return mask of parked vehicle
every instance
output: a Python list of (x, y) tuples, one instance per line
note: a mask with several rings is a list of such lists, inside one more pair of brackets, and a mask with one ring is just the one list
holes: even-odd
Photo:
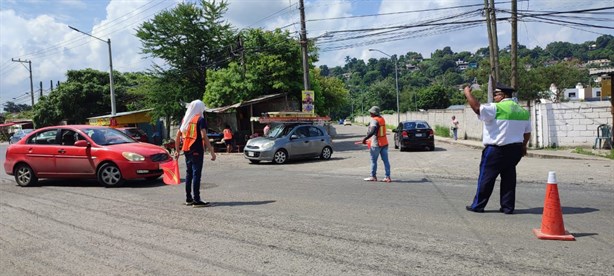
[(394, 134), (394, 143), (395, 149), (399, 149), (403, 151), (407, 149), (424, 149), (432, 151), (435, 149), (434, 140), (434, 131), (426, 121), (418, 120), (414, 120), (410, 121), (404, 121), (400, 123), (397, 128), (393, 130)]
[(349, 119), (345, 119), (343, 124), (344, 126), (347, 125), (351, 126), (352, 124), (351, 120)]
[(118, 128), (118, 130), (119, 130), (138, 141), (143, 142), (149, 142), (148, 137), (148, 135), (142, 130), (138, 128), (134, 127), (126, 127), (122, 128)]
[(35, 130), (16, 143), (8, 146), (4, 166), (6, 173), (14, 176), (18, 186), (28, 186), (36, 184), (39, 179), (48, 178), (77, 179), (96, 179), (105, 186), (119, 186), (126, 180), (139, 179), (153, 180), (159, 178), (163, 173), (160, 168), (160, 164), (171, 160), (171, 156), (162, 147), (147, 143), (139, 143), (119, 130), (107, 127), (84, 125), (68, 125), (47, 127)]
[(326, 129), (320, 126), (310, 124), (288, 123), (274, 124), (270, 130), (269, 135), (250, 139), (244, 147), (244, 156), (253, 163), (258, 163), (261, 161), (271, 161), (278, 164), (282, 164), (292, 159), (320, 157), (322, 159), (327, 160), (331, 158), (333, 151), (331, 136), (327, 133)]
[(18, 130), (11, 136), (9, 140), (9, 144), (12, 144), (17, 142), (29, 133), (33, 131), (33, 129), (22, 129)]

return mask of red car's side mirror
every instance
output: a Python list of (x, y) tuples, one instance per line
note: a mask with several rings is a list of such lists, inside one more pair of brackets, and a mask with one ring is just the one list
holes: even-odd
[(74, 146), (81, 147), (87, 147), (91, 145), (85, 140), (79, 140), (74, 143)]

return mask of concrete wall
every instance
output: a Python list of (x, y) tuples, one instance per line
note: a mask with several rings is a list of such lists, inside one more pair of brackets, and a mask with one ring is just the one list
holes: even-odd
[[(606, 101), (598, 102), (570, 102), (562, 103), (532, 104), (530, 109), (533, 130), (532, 135), (531, 146), (540, 148), (552, 146), (567, 147), (593, 147), (595, 140), (597, 127), (601, 124), (612, 124), (611, 103)], [(464, 110), (430, 110), (422, 112), (407, 112), (400, 115), (401, 121), (408, 120), (426, 120), (432, 127), (439, 126), (449, 127), (451, 123), (451, 116), (455, 115), (460, 123), (458, 133), (460, 139), (466, 139), (481, 140), (483, 123), (477, 119), (477, 115), (466, 105)], [(397, 114), (383, 115), (388, 125), (397, 125)], [(367, 124), (371, 119), (367, 116), (358, 116), (353, 121)], [(528, 106), (523, 103), (524, 108)]]

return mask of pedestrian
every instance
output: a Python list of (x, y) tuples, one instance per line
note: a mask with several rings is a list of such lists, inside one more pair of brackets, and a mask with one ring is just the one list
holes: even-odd
[(369, 148), (371, 160), (371, 176), (363, 180), (368, 181), (377, 181), (377, 162), (380, 155), (384, 164), (385, 174), (384, 182), (391, 182), (390, 173), (390, 165), (388, 157), (388, 142), (386, 134), (386, 126), (384, 118), (380, 116), (380, 109), (378, 106), (374, 106), (369, 109), (372, 120), (369, 125), (367, 136), (362, 141), (363, 144), (369, 144)]
[[(188, 106), (175, 139), (178, 143), (175, 143), (175, 158), (178, 158), (180, 149), (184, 152), (186, 163), (186, 178), (185, 176), (186, 185), (185, 189), (186, 195), (186, 205), (196, 207), (207, 207), (211, 204), (205, 201), (201, 201), (200, 192), (200, 184), (202, 173), (205, 149), (209, 150), (212, 162), (216, 160), (216, 155), (213, 147), (207, 138), (207, 126), (204, 118), (205, 104), (199, 100), (194, 100)], [(181, 147), (179, 141), (184, 140)]]
[(466, 206), (466, 210), (480, 213), (483, 212), (493, 191), (496, 178), (500, 175), (501, 179), (500, 188), (500, 212), (507, 214), (513, 214), (515, 207), (516, 173), (516, 165), (527, 152), (527, 144), (530, 138), (531, 129), (529, 112), (512, 100), (513, 88), (497, 84), (494, 94), (495, 103), (487, 104), (481, 104), (471, 93), (471, 88), (468, 86), (464, 88), (464, 94), (470, 106), (483, 123), (483, 143), (485, 147), (482, 152), (476, 193), (471, 205)]
[(263, 130), (263, 136), (267, 136), (270, 130), (270, 124), (266, 124)]
[(231, 154), (233, 145), (232, 146), (233, 141), (233, 137), (232, 130), (229, 124), (226, 124), (224, 129), (223, 132), (223, 139), (225, 143), (226, 147), (226, 152)]
[(453, 115), (451, 118), (451, 129), (453, 133), (453, 139), (456, 140), (457, 140), (458, 128), (459, 123), (455, 116)]

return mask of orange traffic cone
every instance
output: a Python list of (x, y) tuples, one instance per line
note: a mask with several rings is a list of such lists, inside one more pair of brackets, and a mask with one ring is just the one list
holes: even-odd
[(541, 229), (533, 229), (533, 231), (539, 239), (572, 241), (575, 240), (574, 236), (565, 230), (563, 221), (562, 212), (559, 196), (555, 171), (550, 171), (548, 177), (548, 181), (546, 191), (544, 207), (543, 211)]

